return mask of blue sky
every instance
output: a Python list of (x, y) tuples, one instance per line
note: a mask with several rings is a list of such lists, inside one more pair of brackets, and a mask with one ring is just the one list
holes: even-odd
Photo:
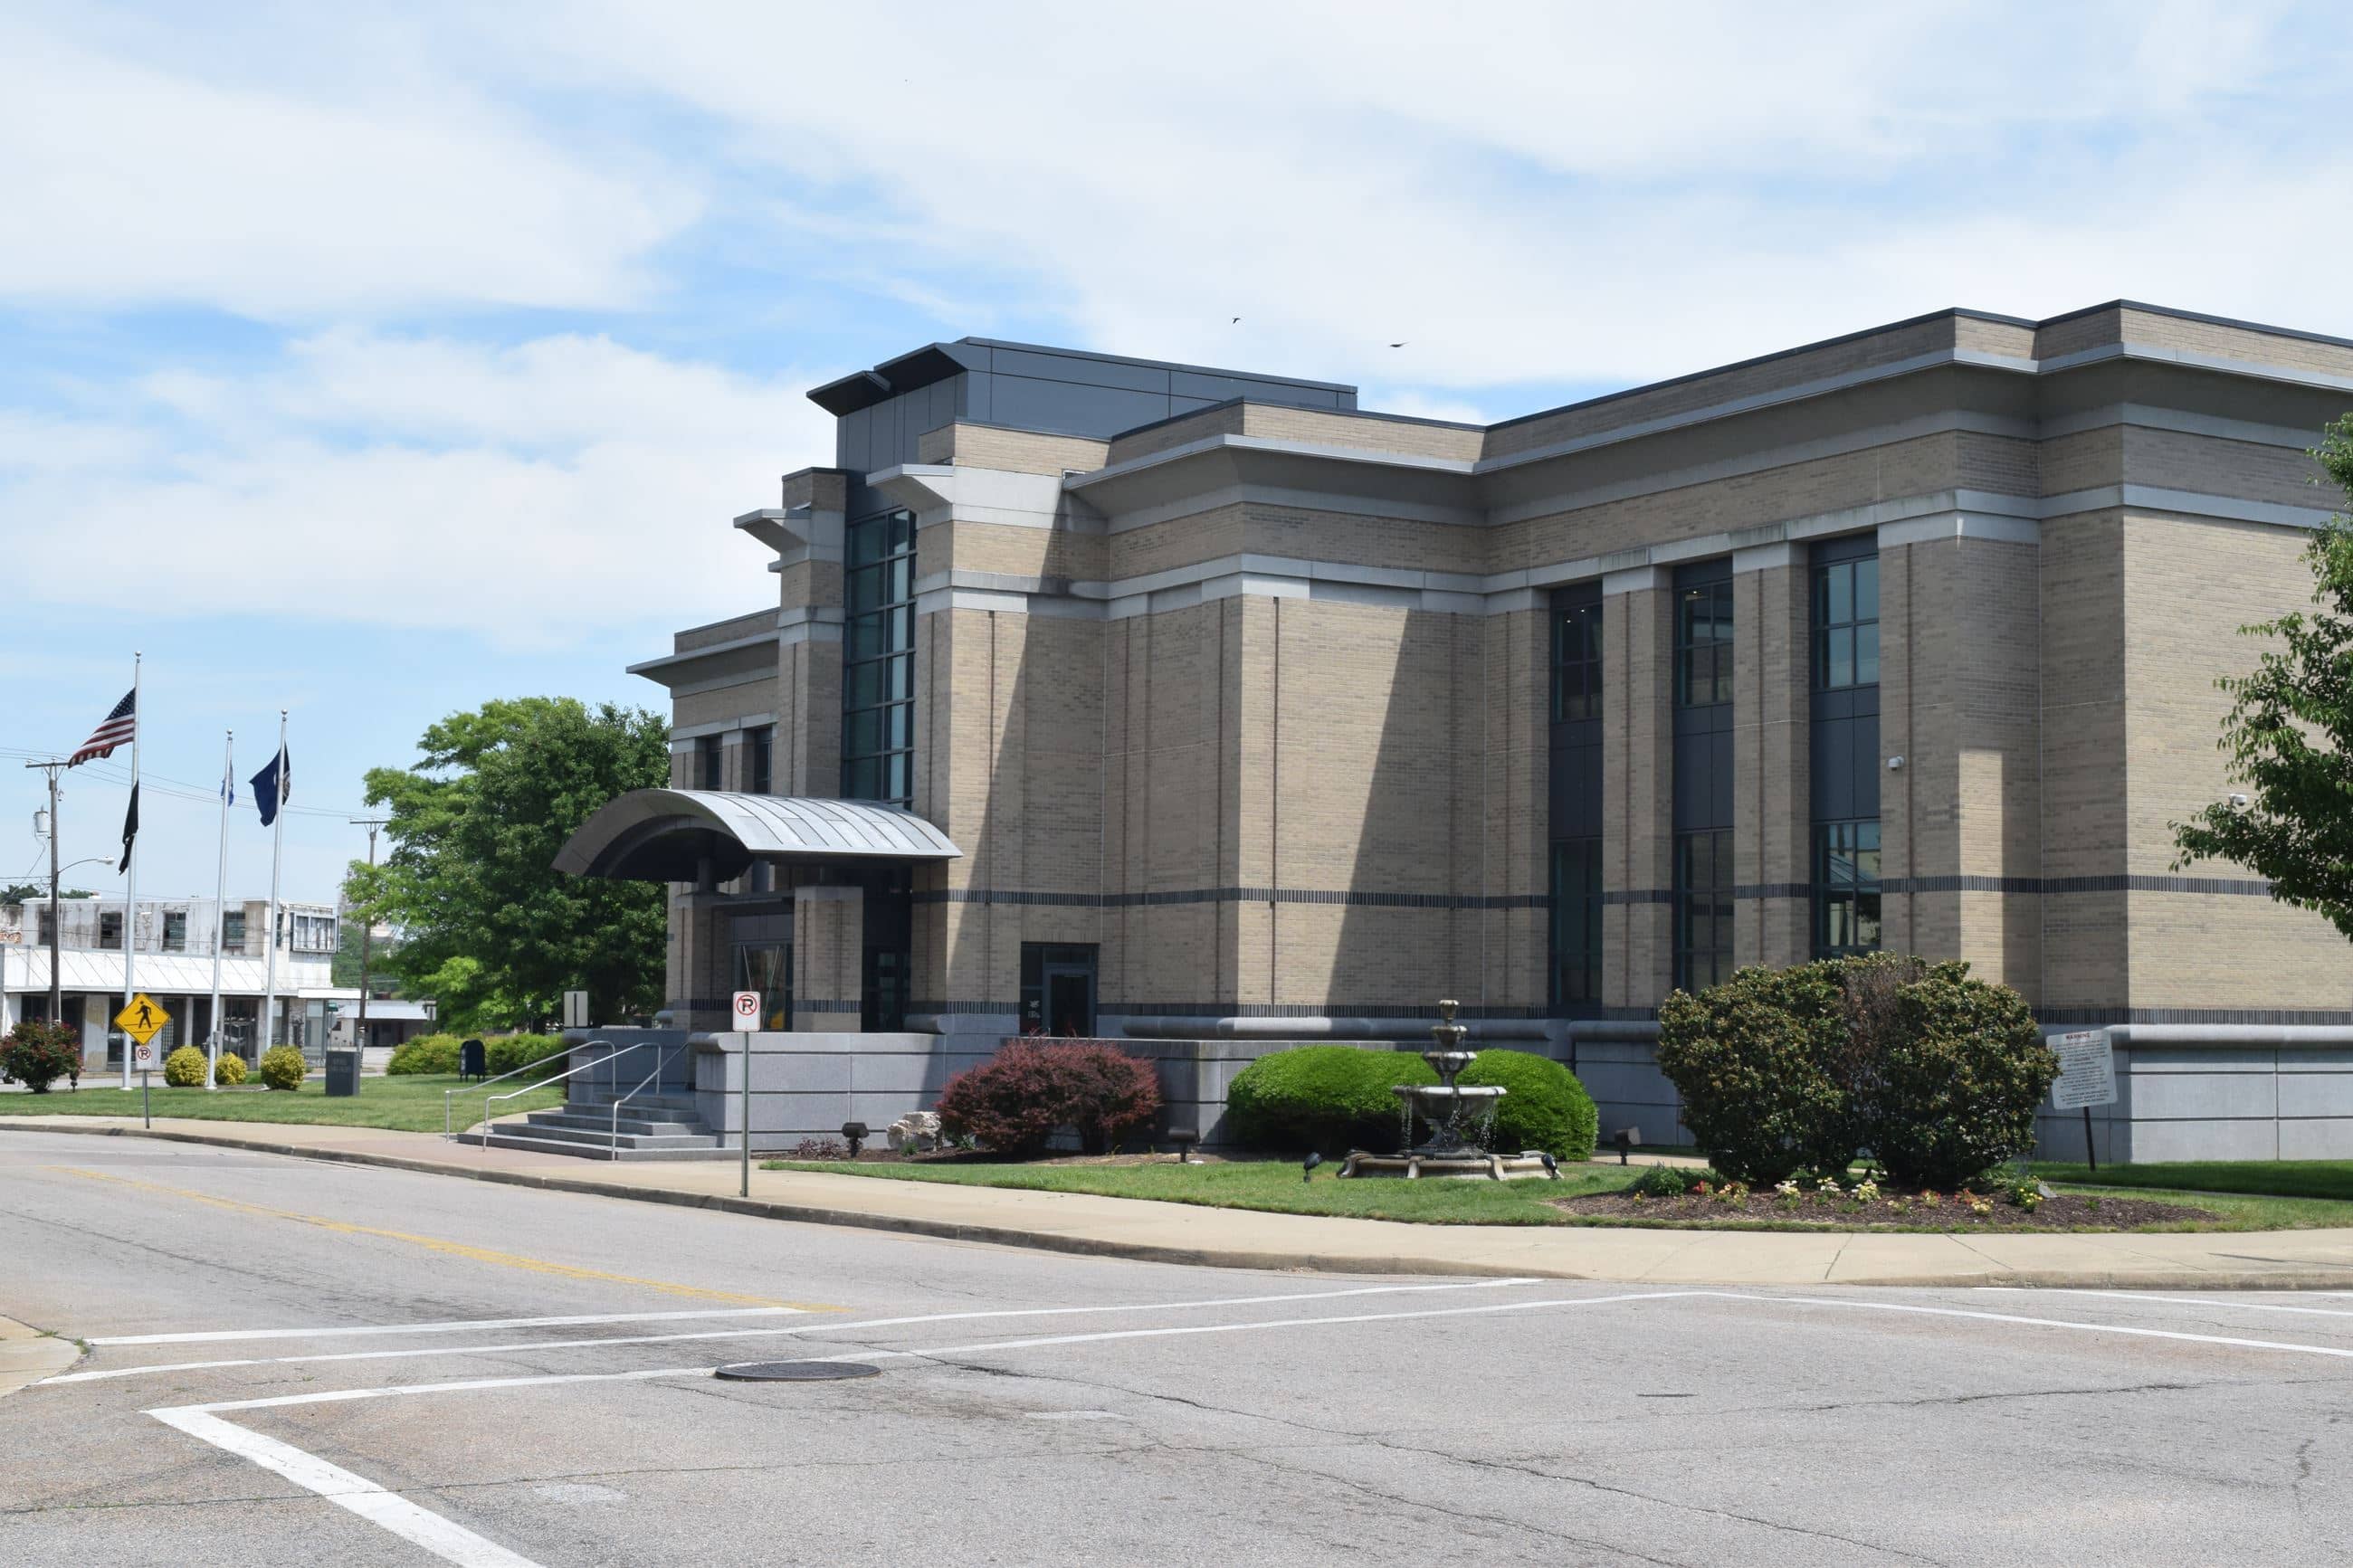
[[(1666, 6), (1194, 4), (1159, 27), (1119, 7), (717, 5), (142, 7), (16, 3), (0, 9), (0, 880), (34, 868), (36, 782), (16, 762), (76, 744), (147, 660), (142, 891), (209, 892), (221, 731), (237, 730), (240, 775), (260, 766), (286, 707), (300, 769), (287, 870), (289, 896), (332, 899), (369, 766), (406, 763), (427, 722), (491, 697), (547, 692), (655, 703), (661, 691), (620, 673), (681, 626), (754, 608), (770, 592), (760, 552), (725, 526), (831, 446), (807, 387), (930, 340), (972, 332), (1358, 383), (1370, 408), (1492, 419), (1953, 304), (2040, 316), (2123, 295), (2353, 336), (2347, 51), (2327, 12), (2250, 5)], [(120, 778), (87, 767), (69, 776), (67, 858), (109, 854), (122, 815)], [(266, 889), (269, 842), (240, 804), (231, 891)], [(110, 863), (72, 879), (118, 889)]]

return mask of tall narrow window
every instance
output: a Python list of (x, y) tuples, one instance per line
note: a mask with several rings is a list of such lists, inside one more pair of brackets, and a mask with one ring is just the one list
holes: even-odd
[(1831, 690), (1879, 682), (1878, 563), (1874, 554), (1816, 566), (1813, 595), (1813, 685), (1815, 690)]
[(1552, 677), (1552, 718), (1556, 723), (1598, 720), (1602, 717), (1601, 648), (1602, 605), (1598, 597), (1591, 602), (1560, 609), (1555, 614)]
[(163, 952), (178, 952), (186, 951), (188, 916), (185, 910), (166, 910), (164, 915), (164, 925), (162, 941)]
[(99, 945), (101, 950), (120, 950), (122, 945), (123, 917), (120, 912), (100, 911)]
[(1697, 708), (1733, 700), (1733, 584), (1728, 575), (1684, 585), (1677, 595), (1675, 634), (1675, 703), (1680, 708)]
[(856, 521), (847, 530), (843, 677), (842, 791), (844, 797), (908, 804), (912, 801), (914, 524), (912, 513), (896, 510)]
[(1694, 993), (1727, 980), (1732, 973), (1734, 888), (1733, 834), (1726, 828), (1677, 834), (1674, 842), (1674, 985)]
[(1880, 843), (1881, 825), (1877, 818), (1852, 821), (1819, 823), (1814, 826), (1815, 946), (1817, 956), (1831, 957), (1876, 950), (1881, 945)]
[(242, 953), (245, 948), (247, 916), (243, 910), (236, 910), (223, 913), (220, 942), (223, 952)]
[(722, 789), (722, 760), (721, 737), (714, 733), (698, 737), (696, 741), (696, 788), (704, 791), (718, 791)]
[(773, 793), (772, 767), (774, 726), (762, 726), (746, 733), (747, 763), (747, 792), (765, 795)]
[(1553, 915), (1552, 947), (1554, 958), (1553, 999), (1555, 1005), (1599, 1002), (1602, 956), (1601, 839), (1596, 837), (1556, 841), (1552, 847), (1551, 889)]
[(1810, 753), (1812, 826), (1812, 947), (1817, 957), (1829, 957), (1874, 950), (1881, 944), (1879, 723), (1879, 569), (1874, 538), (1858, 536), (1820, 542), (1811, 547), (1811, 677)]

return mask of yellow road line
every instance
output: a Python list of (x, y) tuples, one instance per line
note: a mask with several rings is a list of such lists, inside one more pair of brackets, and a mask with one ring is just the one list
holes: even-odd
[(269, 1207), (235, 1199), (68, 1165), (41, 1167), (96, 1181), (190, 1200), (259, 1217), (292, 1221), (339, 1233), (387, 1239), (478, 1262), (559, 1277), (636, 1287), (670, 1295), (745, 1305), (790, 1307), (803, 1311), (836, 1311), (847, 1310), (837, 1306), (789, 1301), (632, 1276), (551, 1261), (446, 1239)]

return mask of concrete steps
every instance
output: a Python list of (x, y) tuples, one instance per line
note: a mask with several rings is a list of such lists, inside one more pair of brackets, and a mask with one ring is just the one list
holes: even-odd
[(712, 1160), (739, 1157), (727, 1140), (702, 1122), (691, 1096), (643, 1094), (629, 1097), (616, 1118), (613, 1100), (590, 1093), (588, 1098), (568, 1100), (564, 1106), (531, 1111), (521, 1122), (505, 1122), (458, 1135), (459, 1142), (605, 1161)]

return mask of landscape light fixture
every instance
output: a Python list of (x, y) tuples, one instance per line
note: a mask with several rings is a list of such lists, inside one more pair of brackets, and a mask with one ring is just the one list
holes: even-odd
[(1556, 1181), (1560, 1179), (1556, 1157), (1548, 1152), (1539, 1152), (1539, 1158), (1549, 1180)]
[(1302, 1167), (1303, 1183), (1312, 1182), (1312, 1173), (1323, 1162), (1324, 1158), (1320, 1152), (1310, 1152), (1304, 1158)]
[(1612, 1144), (1620, 1153), (1621, 1165), (1630, 1164), (1630, 1150), (1640, 1140), (1641, 1136), (1639, 1128), (1629, 1127), (1620, 1129), (1612, 1134)]
[(1199, 1136), (1197, 1129), (1188, 1126), (1170, 1127), (1167, 1135), (1168, 1140), (1175, 1148), (1180, 1163), (1189, 1163), (1189, 1149), (1199, 1142)]
[(870, 1134), (868, 1124), (859, 1121), (849, 1121), (842, 1124), (840, 1131), (848, 1143), (849, 1158), (855, 1159), (860, 1156), (863, 1142)]

